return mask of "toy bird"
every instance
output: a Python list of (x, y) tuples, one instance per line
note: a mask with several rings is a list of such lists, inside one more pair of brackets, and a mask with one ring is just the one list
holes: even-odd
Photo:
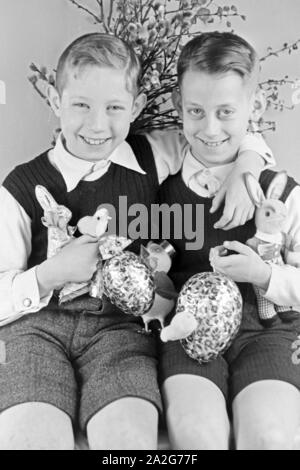
[(95, 237), (99, 238), (103, 236), (107, 229), (109, 220), (112, 220), (108, 213), (108, 209), (99, 207), (93, 216), (86, 216), (80, 219), (77, 226), (81, 234), (86, 234)]
[(146, 247), (141, 246), (141, 258), (144, 263), (149, 266), (153, 273), (155, 294), (153, 305), (142, 317), (145, 327), (145, 332), (149, 332), (149, 323), (153, 320), (158, 320), (162, 328), (164, 328), (164, 321), (167, 315), (171, 312), (175, 305), (175, 301), (178, 295), (173, 283), (167, 274), (171, 266), (175, 251), (172, 246), (164, 240), (160, 245), (153, 242), (149, 242)]

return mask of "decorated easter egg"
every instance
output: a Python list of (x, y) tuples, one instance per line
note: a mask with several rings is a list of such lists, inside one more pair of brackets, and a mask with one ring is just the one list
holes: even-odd
[(236, 283), (226, 276), (219, 273), (211, 272), (203, 272), (195, 275), (188, 280), (182, 288), (177, 301), (176, 313), (186, 312), (192, 314), (197, 321), (197, 326), (193, 333), (185, 339), (181, 340), (181, 344), (189, 356), (201, 363), (209, 362), (225, 351), (230, 346), (240, 327), (242, 316), (242, 298)]
[(113, 257), (105, 262), (103, 269), (103, 274), (104, 292), (111, 302), (119, 308), (125, 313), (137, 316), (143, 315), (151, 308), (155, 294), (153, 277), (150, 269), (140, 260), (138, 256), (131, 252), (126, 251)]

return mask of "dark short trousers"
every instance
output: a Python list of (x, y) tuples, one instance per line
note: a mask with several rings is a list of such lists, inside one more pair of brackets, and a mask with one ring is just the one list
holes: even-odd
[(279, 320), (270, 328), (265, 328), (259, 321), (256, 305), (245, 304), (244, 308), (242, 324), (238, 335), (229, 349), (212, 362), (200, 364), (195, 360), (187, 356), (179, 340), (160, 345), (159, 381), (161, 385), (168, 377), (179, 374), (191, 374), (206, 378), (216, 384), (230, 404), (239, 393), (252, 383), (263, 380), (279, 380), (292, 384), (300, 390), (300, 362), (297, 358), (296, 350), (298, 339), (299, 360), (300, 354), (300, 312), (291, 312), (285, 314), (287, 322)]
[(142, 325), (141, 321), (130, 315), (126, 315), (106, 301), (99, 312), (84, 310), (74, 312), (48, 307), (38, 312), (27, 315), (12, 323), (0, 328), (0, 339), (5, 345), (6, 360), (0, 364), (0, 411), (25, 402), (43, 402), (51, 404), (67, 413), (75, 423), (79, 422), (80, 429), (85, 430), (88, 422), (94, 414), (110, 403), (124, 397), (136, 397), (150, 401), (161, 413), (162, 407), (157, 378), (157, 338), (140, 333)]

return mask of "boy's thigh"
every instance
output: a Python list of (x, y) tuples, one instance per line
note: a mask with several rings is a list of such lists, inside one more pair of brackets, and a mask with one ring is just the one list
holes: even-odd
[(228, 365), (225, 359), (221, 355), (214, 360), (207, 363), (200, 363), (187, 355), (179, 341), (171, 341), (167, 343), (161, 344), (160, 349), (159, 372), (159, 380), (160, 384), (164, 384), (167, 379), (174, 376), (187, 374), (192, 377), (193, 376), (200, 377), (207, 380), (217, 387), (225, 398), (227, 401), (228, 389)]
[(124, 318), (122, 323), (106, 329), (93, 339), (90, 345), (80, 356), (75, 363), (82, 383), (79, 419), (81, 429), (85, 431), (88, 422), (96, 413), (111, 403), (126, 397), (132, 397), (139, 398), (151, 403), (161, 412), (162, 408), (161, 398), (157, 378), (157, 340), (155, 336), (140, 333), (141, 327), (139, 323), (127, 322)]
[(60, 347), (49, 332), (43, 331), (42, 324), (38, 328), (35, 319), (31, 322), (29, 317), (25, 322), (16, 322), (6, 325), (0, 329), (0, 337), (2, 353), (2, 360), (0, 364), (0, 411), (22, 403), (35, 402), (47, 403), (62, 410), (74, 420), (75, 416), (77, 397), (76, 383), (72, 366), (62, 346)]
[(235, 344), (230, 352), (230, 397), (232, 402), (240, 392), (253, 383), (268, 380), (280, 381), (285, 382), (295, 387), (300, 391), (300, 367), (294, 359), (294, 347), (298, 339), (300, 332), (300, 323), (298, 319), (289, 323), (278, 324), (274, 329), (271, 327), (259, 332), (259, 334), (246, 337), (245, 341), (242, 339), (236, 347)]

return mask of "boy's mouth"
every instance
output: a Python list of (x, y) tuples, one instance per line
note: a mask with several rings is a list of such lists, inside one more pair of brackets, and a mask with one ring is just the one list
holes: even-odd
[(108, 141), (110, 140), (110, 138), (100, 139), (96, 139), (85, 137), (80, 135), (80, 137), (83, 141), (89, 145), (97, 146), (102, 145)]
[(229, 138), (224, 139), (219, 141), (207, 141), (199, 137), (199, 139), (202, 143), (208, 147), (215, 148), (213, 147), (218, 147), (220, 146), (229, 140)]

